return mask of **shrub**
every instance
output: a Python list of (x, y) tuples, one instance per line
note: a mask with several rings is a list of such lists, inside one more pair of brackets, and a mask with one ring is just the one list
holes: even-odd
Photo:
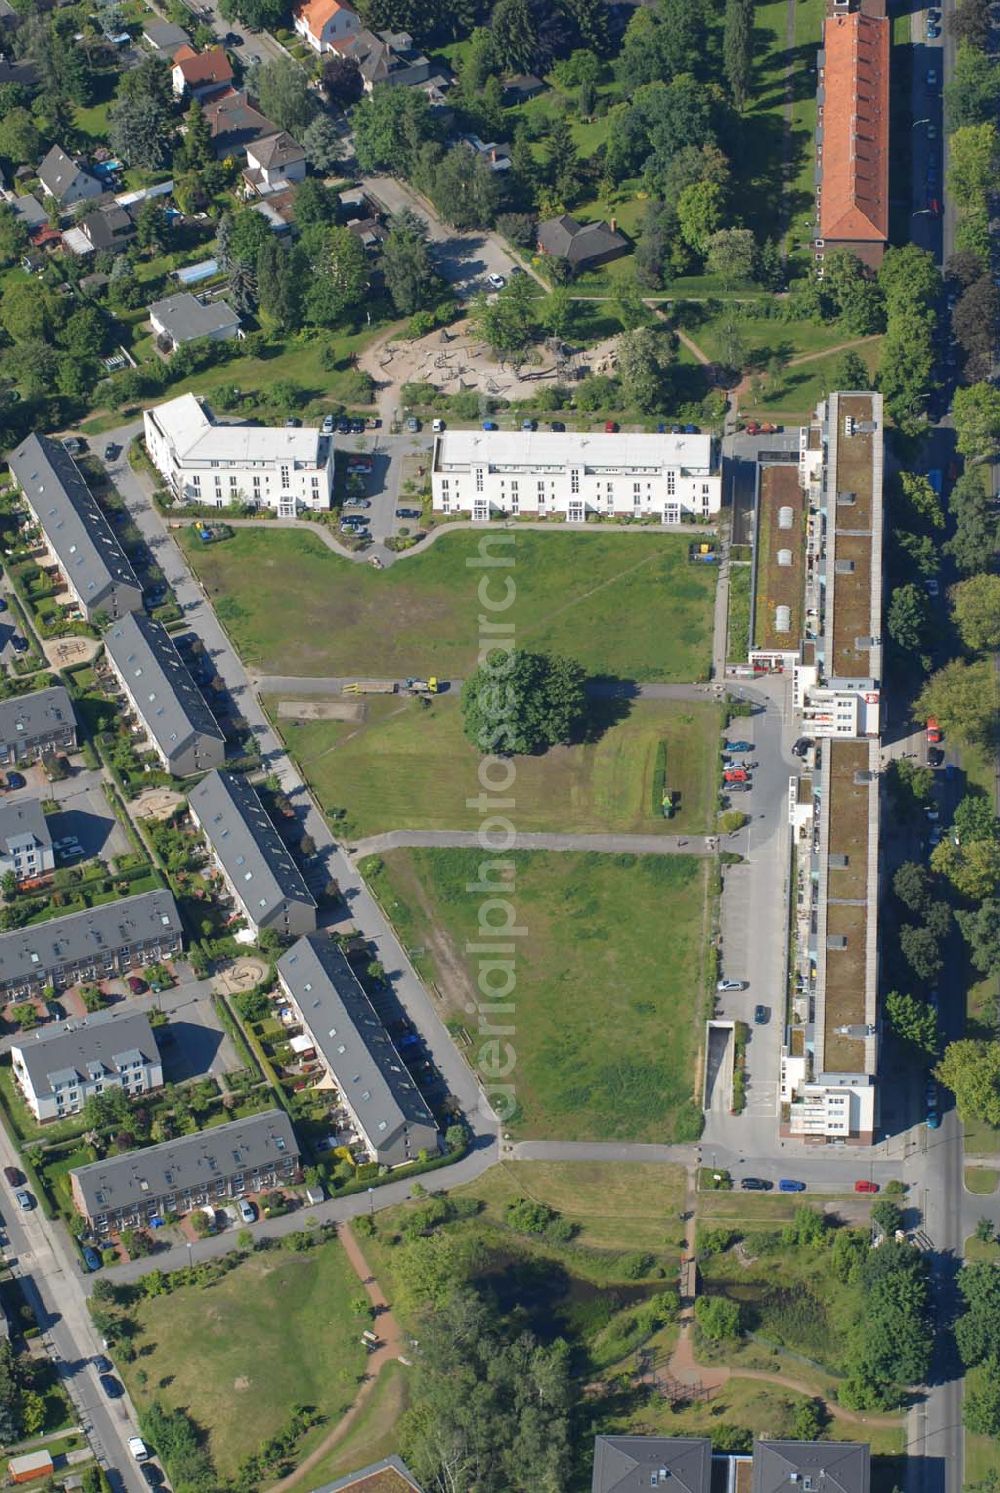
[(723, 1296), (707, 1297), (703, 1296), (698, 1298), (695, 1308), (695, 1317), (699, 1329), (706, 1339), (715, 1343), (738, 1337), (741, 1331), (741, 1316), (739, 1304)]

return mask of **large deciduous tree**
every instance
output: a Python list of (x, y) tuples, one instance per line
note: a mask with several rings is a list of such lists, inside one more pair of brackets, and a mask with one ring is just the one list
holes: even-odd
[(559, 656), (516, 650), (509, 652), (496, 651), (466, 680), (461, 697), (465, 734), (479, 750), (500, 756), (534, 754), (571, 741), (580, 729), (586, 714), (585, 674), (578, 663)]
[(963, 1039), (949, 1044), (936, 1071), (938, 1079), (954, 1093), (959, 1117), (964, 1121), (979, 1119), (995, 1127), (1000, 1127), (1000, 1043), (968, 1039)]

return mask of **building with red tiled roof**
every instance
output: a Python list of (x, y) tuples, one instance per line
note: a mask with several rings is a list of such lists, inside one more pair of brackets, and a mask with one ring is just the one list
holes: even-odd
[(890, 33), (884, 0), (827, 0), (822, 49), (819, 56), (817, 134), (817, 206), (814, 251), (820, 274), (824, 256), (837, 249), (847, 249), (873, 270), (880, 265), (888, 238), (889, 116), (889, 83)]
[(172, 81), (174, 94), (179, 97), (186, 95), (198, 99), (231, 85), (233, 80), (233, 71), (225, 51), (219, 46), (198, 54), (189, 46), (184, 45), (173, 56)]
[(361, 30), (361, 22), (356, 12), (342, 0), (306, 0), (297, 9), (294, 16), (294, 30), (316, 51), (322, 53), (331, 50), (333, 44)]

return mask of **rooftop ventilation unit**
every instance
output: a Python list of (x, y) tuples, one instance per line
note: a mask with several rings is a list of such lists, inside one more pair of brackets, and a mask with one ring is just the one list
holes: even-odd
[(788, 506), (781, 506), (778, 511), (778, 528), (784, 530), (792, 529), (794, 518), (794, 511), (792, 507)]
[(791, 566), (793, 558), (791, 549), (780, 549), (777, 553), (777, 566), (786, 568)]

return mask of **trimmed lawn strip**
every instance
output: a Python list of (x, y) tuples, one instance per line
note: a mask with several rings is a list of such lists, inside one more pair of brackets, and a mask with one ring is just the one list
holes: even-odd
[[(657, 833), (710, 833), (715, 818), (715, 775), (721, 718), (719, 707), (708, 702), (634, 701), (625, 719), (608, 727), (594, 742), (552, 749), (541, 756), (516, 759), (517, 828), (522, 831)], [(476, 829), (482, 820), (473, 805), (481, 787), (478, 778), (480, 755), (463, 735), (458, 694), (439, 696), (429, 704), (414, 698), (372, 697), (362, 702), (363, 721), (300, 720), (279, 716), (275, 699), (265, 701), (293, 757), (327, 812), (344, 809), (336, 827), (354, 838), (401, 829)], [(652, 812), (651, 789), (657, 745), (666, 742), (668, 787), (678, 796), (678, 811), (670, 822)]]
[(1000, 1440), (987, 1436), (974, 1434), (966, 1430), (964, 1434), (965, 1444), (964, 1469), (964, 1484), (966, 1488), (977, 1486), (983, 1483), (989, 1474), (995, 1473), (997, 1467), (1000, 1462)]
[(995, 1193), (1000, 1182), (1000, 1174), (991, 1169), (972, 1166), (965, 1166), (964, 1171), (964, 1182), (965, 1190), (972, 1194), (986, 1196)]
[[(514, 1012), (504, 1023), (514, 1026), (516, 1112), (506, 1126), (520, 1136), (560, 1140), (606, 1139), (668, 1142), (693, 1137), (701, 1119), (693, 1094), (703, 1003), (706, 898), (712, 866), (694, 858), (530, 852), (503, 857), (513, 868), (513, 882), (504, 890), (527, 934), (516, 944)], [(476, 990), (477, 964), (462, 951), (478, 937), (481, 896), (467, 890), (481, 880), (482, 852), (409, 850), (372, 858), (361, 867), (406, 944), (416, 944), (457, 1029), (467, 1032), (469, 1060), (477, 1061), (477, 1027), (466, 1009)]]
[(300, 1442), (298, 1455), (305, 1456), (353, 1402), (365, 1359), (351, 1303), (360, 1293), (359, 1283), (339, 1243), (332, 1239), (301, 1254), (279, 1249), (254, 1254), (208, 1290), (193, 1285), (176, 1288), (169, 1295), (140, 1299), (128, 1312), (136, 1324), (136, 1360), (118, 1365), (139, 1411), (156, 1397), (169, 1409), (182, 1408), (207, 1435), (208, 1448), (221, 1478), (229, 1478), (257, 1446), (285, 1428), (296, 1404), (318, 1405), (327, 1419)]
[(729, 605), (727, 662), (744, 664), (747, 660), (750, 642), (752, 565), (748, 563), (733, 563), (730, 568), (729, 583)]
[(494, 556), (512, 556), (517, 600), (503, 618), (513, 623), (518, 646), (573, 656), (591, 673), (628, 678), (688, 681), (708, 677), (715, 576), (687, 561), (688, 538), (654, 533), (567, 534), (520, 531), (445, 534), (426, 550), (381, 573), (333, 554), (313, 534), (264, 527), (238, 530), (230, 540), (206, 548), (188, 527), (177, 532), (180, 542), (248, 666), (261, 672), (340, 677), (464, 676), (472, 670), (479, 647), (480, 579), (495, 572), (474, 566), (485, 548)]

